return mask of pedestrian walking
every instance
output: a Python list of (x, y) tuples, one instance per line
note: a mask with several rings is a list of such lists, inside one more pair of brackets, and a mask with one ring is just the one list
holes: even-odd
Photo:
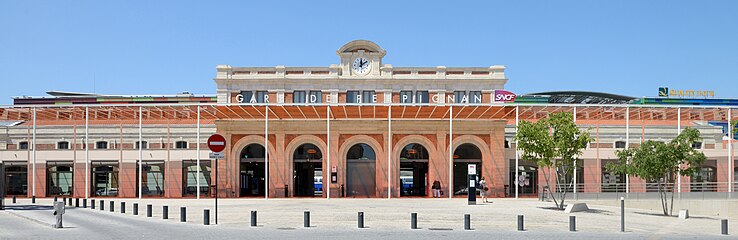
[(432, 185), (433, 195), (434, 198), (440, 198), (442, 194), (441, 185), (439, 181), (437, 180), (435, 180)]
[(487, 195), (487, 191), (489, 190), (487, 186), (487, 183), (484, 177), (481, 177), (481, 178), (479, 182), (479, 186), (481, 189), (482, 190), (480, 194), (482, 198), (483, 202), (487, 203), (488, 202)]

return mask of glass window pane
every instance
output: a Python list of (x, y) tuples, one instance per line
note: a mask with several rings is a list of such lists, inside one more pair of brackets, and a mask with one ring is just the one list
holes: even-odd
[(304, 91), (294, 91), (293, 94), (293, 103), (305, 103), (306, 96), (306, 92)]
[(359, 93), (359, 91), (347, 91), (346, 98), (346, 102), (349, 103), (358, 103)]
[(466, 94), (465, 91), (454, 91), (454, 102), (452, 103), (468, 103), (468, 101), (465, 101)]
[(429, 92), (427, 91), (417, 91), (416, 94), (415, 102), (418, 103), (429, 103)]
[(375, 98), (375, 91), (363, 91), (362, 94), (362, 103), (374, 103), (376, 102), (374, 98)]
[(469, 94), (469, 102), (472, 103), (482, 103), (482, 95), (481, 91), (470, 91)]
[(253, 92), (251, 91), (242, 91), (241, 94), (243, 98), (242, 102), (247, 103), (257, 102), (256, 101), (254, 97), (253, 99)]
[(322, 101), (322, 92), (320, 91), (310, 91), (310, 95), (308, 101), (310, 103), (321, 103)]
[(412, 103), (413, 101), (412, 91), (401, 91), (400, 94), (400, 103)]
[(267, 102), (268, 96), (268, 92), (266, 91), (257, 91), (256, 94), (257, 95), (256, 98), (258, 99), (256, 99), (258, 103), (263, 103)]

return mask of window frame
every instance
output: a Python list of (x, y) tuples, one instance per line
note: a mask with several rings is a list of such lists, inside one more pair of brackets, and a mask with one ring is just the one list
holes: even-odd
[[(134, 145), (134, 149), (149, 149), (149, 145), (148, 141), (144, 140), (142, 141), (135, 141)], [(141, 145), (144, 147), (142, 148), (138, 147)]]
[[(59, 141), (58, 143), (57, 141), (56, 148), (58, 150), (68, 150), (70, 149), (70, 145), (69, 141)], [(62, 148), (61, 145), (62, 144), (66, 144), (66, 147)]]
[[(97, 149), (104, 150), (109, 149), (109, 142), (107, 141), (96, 141), (95, 144), (95, 149)], [(100, 144), (104, 144), (105, 147), (103, 148), (100, 147)]]
[[(188, 142), (183, 140), (178, 140), (180, 141), (175, 141), (175, 149), (189, 149), (189, 144)], [(179, 143), (184, 143), (184, 147), (180, 147)]]

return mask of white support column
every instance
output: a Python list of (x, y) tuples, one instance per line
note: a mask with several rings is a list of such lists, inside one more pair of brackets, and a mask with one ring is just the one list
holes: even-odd
[(387, 189), (388, 194), (387, 198), (390, 199), (391, 197), (391, 178), (392, 180), (391, 172), (392, 174), (391, 167), (392, 160), (391, 158), (391, 154), (392, 150), (391, 149), (392, 135), (391, 114), (391, 104), (389, 104), (388, 107), (388, 135), (387, 148), (387, 153), (388, 171), (388, 177), (387, 181), (388, 185), (388, 191)]
[(139, 144), (138, 152), (139, 156), (138, 161), (138, 197), (140, 200), (142, 197), (142, 171), (143, 151), (143, 147), (144, 147), (142, 139), (142, 108), (140, 105), (139, 110), (139, 134), (138, 138)]
[[(629, 125), (630, 127), (629, 120), (629, 107), (626, 107), (626, 130), (625, 128), (626, 134), (626, 141), (625, 139), (626, 144), (625, 149), (628, 149), (630, 144), (629, 143)], [(626, 193), (629, 193), (629, 182), (630, 184), (629, 178), (629, 174), (626, 174)]]
[[(575, 156), (575, 158), (573, 162), (573, 169), (574, 167), (573, 176), (573, 191), (574, 199), (577, 199), (577, 185), (578, 183), (577, 178), (578, 170), (577, 163), (577, 159), (575, 159), (579, 156)], [(575, 106), (573, 109), (573, 121), (575, 124), (576, 125), (577, 118), (576, 116), (577, 112), (577, 108)]]
[(728, 173), (728, 191), (729, 193), (733, 192), (734, 184), (734, 177), (735, 179), (734, 172), (734, 166), (733, 147), (733, 143), (734, 133), (733, 135), (734, 126), (731, 125), (732, 113), (732, 109), (728, 108), (728, 135), (729, 139), (728, 140), (728, 159), (729, 163), (728, 164), (729, 168)]
[[(681, 166), (679, 166), (678, 170), (677, 181), (678, 187), (677, 185), (679, 196), (680, 199), (682, 190), (681, 181), (682, 176), (681, 175)], [(679, 135), (681, 130), (681, 108), (679, 107), (676, 109), (678, 110), (677, 119), (677, 135)]]
[(32, 192), (32, 196), (35, 197), (36, 195), (36, 176), (37, 178), (36, 171), (36, 122), (37, 118), (36, 113), (36, 108), (34, 107), (32, 111), (33, 115), (33, 121), (32, 142)]
[(90, 187), (89, 178), (90, 169), (89, 148), (88, 143), (87, 145), (89, 134), (89, 107), (85, 107), (85, 136), (83, 142), (82, 140), (82, 144), (84, 144), (85, 154), (85, 198), (89, 198), (90, 189), (88, 188)]
[[(515, 148), (515, 178), (513, 182), (515, 185), (515, 198), (518, 199), (519, 191), (519, 185), (518, 181), (519, 177), (519, 157), (518, 146), (518, 142), (516, 139), (515, 143), (516, 147)], [(515, 134), (516, 136), (518, 132), (519, 116), (519, 106), (516, 106), (515, 111)]]
[(449, 173), (448, 180), (449, 178), (448, 187), (448, 192), (449, 198), (450, 200), (453, 196), (453, 175), (452, 177), (453, 171), (453, 106), (450, 106), (449, 111), (449, 166), (448, 164), (449, 169)]
[(197, 114), (196, 135), (196, 166), (197, 164), (196, 171), (196, 198), (200, 200), (200, 173), (201, 169), (200, 160), (200, 125), (201, 108), (199, 104), (197, 107)]
[[(326, 120), (327, 134), (326, 138), (327, 162), (328, 167), (327, 165), (328, 174), (327, 178), (323, 177), (324, 182), (328, 182), (327, 183), (326, 185), (327, 187), (327, 199), (330, 199), (330, 195), (331, 189), (330, 189), (332, 181), (332, 167), (331, 163), (330, 136), (330, 106), (326, 106)], [(325, 179), (329, 180), (325, 181)]]
[(270, 185), (269, 173), (268, 168), (269, 170), (268, 145), (268, 130), (269, 110), (268, 105), (265, 105), (265, 138), (264, 138), (265, 156), (265, 199), (268, 199), (269, 191), (269, 183)]

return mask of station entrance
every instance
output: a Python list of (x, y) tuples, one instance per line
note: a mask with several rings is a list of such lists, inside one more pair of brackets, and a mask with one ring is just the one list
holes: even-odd
[(28, 170), (27, 163), (23, 162), (4, 162), (4, 171), (3, 178), (5, 183), (3, 191), (5, 192), (7, 196), (15, 196), (13, 195), (23, 196), (28, 195)]
[(429, 184), (428, 175), (428, 167), (429, 157), (427, 149), (419, 144), (413, 143), (405, 146), (400, 153), (400, 183), (401, 189), (400, 196), (428, 196), (428, 188)]
[(259, 144), (249, 144), (240, 152), (240, 177), (239, 181), (240, 185), (240, 196), (243, 197), (265, 196), (265, 148)]
[(372, 197), (376, 196), (376, 157), (375, 152), (372, 147), (364, 143), (360, 143), (352, 146), (349, 150), (346, 157), (347, 161), (346, 184), (346, 196), (351, 197)]
[[(458, 146), (454, 152), (453, 159), (453, 195), (468, 195), (469, 180), (468, 179), (468, 164), (476, 164), (476, 169), (477, 183), (482, 176), (482, 155), (480, 150), (473, 144), (466, 143)], [(481, 194), (481, 189), (476, 188), (476, 195)]]
[(323, 195), (322, 163), (322, 153), (316, 145), (307, 143), (299, 146), (295, 151), (293, 155), (293, 161), (294, 165), (293, 174), (294, 179), (293, 184), (294, 196), (299, 197), (318, 197)]

